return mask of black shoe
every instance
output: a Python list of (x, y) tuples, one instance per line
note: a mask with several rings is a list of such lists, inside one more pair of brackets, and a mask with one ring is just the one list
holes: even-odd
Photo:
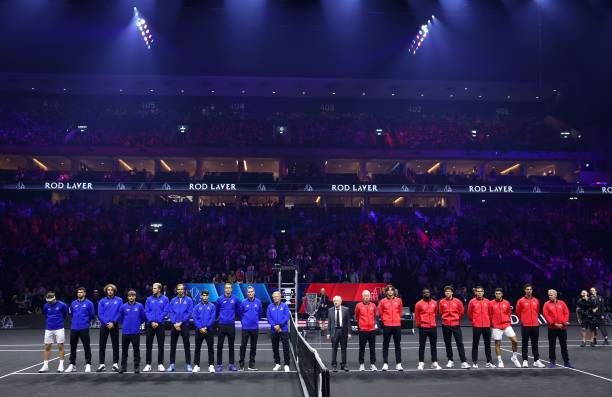
[(248, 370), (251, 371), (258, 371), (258, 369), (256, 368), (254, 363), (250, 363), (248, 367)]
[(605, 345), (609, 345), (609, 343), (608, 339), (605, 339), (603, 343)]
[(580, 345), (580, 347), (586, 347), (586, 342), (583, 341)]
[(595, 347), (597, 344), (597, 342), (596, 341), (592, 341), (590, 344), (591, 347)]
[(346, 371), (344, 372), (349, 372), (349, 370), (345, 365), (341, 365), (341, 370)]
[(120, 374), (124, 374), (122, 373), (126, 372), (127, 369), (125, 367), (121, 367), (118, 372)]
[(332, 367), (332, 371), (334, 372), (338, 372), (337, 365), (333, 365)]
[(135, 374), (139, 374), (140, 372), (140, 368), (137, 366), (134, 367), (134, 372)]
[(239, 371), (244, 371), (245, 369), (244, 362), (239, 362)]

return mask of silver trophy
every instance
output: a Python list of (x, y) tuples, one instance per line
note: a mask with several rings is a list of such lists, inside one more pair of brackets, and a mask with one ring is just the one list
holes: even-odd
[(306, 312), (309, 316), (306, 323), (306, 328), (310, 330), (314, 330), (318, 329), (317, 321), (315, 315), (319, 307), (317, 293), (306, 293)]

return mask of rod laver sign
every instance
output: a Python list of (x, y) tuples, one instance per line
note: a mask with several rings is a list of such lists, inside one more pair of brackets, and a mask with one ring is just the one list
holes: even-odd
[(336, 184), (312, 182), (308, 183), (274, 182), (245, 183), (239, 182), (140, 182), (136, 181), (114, 182), (95, 182), (21, 181), (23, 182), (0, 183), (0, 190), (13, 190), (26, 191), (31, 190), (70, 191), (147, 191), (197, 192), (218, 193), (226, 192), (261, 193), (273, 194), (278, 193), (313, 194), (380, 194), (395, 195), (424, 194), (564, 194), (568, 195), (587, 194), (594, 194), (612, 196), (612, 187), (604, 186), (596, 186), (578, 187), (574, 184), (547, 186), (527, 185), (476, 185), (394, 184)]

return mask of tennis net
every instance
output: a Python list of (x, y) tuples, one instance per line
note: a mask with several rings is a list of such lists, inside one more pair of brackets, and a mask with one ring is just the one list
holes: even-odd
[(290, 324), (290, 341), (296, 365), (304, 393), (306, 397), (330, 397), (330, 376), (329, 371), (323, 363), (318, 353), (304, 338), (300, 333), (292, 317)]

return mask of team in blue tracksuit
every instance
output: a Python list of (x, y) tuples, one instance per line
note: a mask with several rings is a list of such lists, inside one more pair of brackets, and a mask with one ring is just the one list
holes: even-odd
[(232, 284), (226, 283), (224, 287), (224, 295), (218, 298), (216, 302), (216, 306), (218, 317), (218, 333), (217, 356), (217, 371), (222, 371), (222, 356), (225, 337), (228, 337), (229, 359), (229, 367), (230, 371), (236, 371), (234, 353), (235, 327), (235, 320), (237, 315), (239, 315), (240, 303), (240, 299), (232, 294)]
[(250, 339), (251, 341), (250, 355), (248, 367), (251, 370), (255, 370), (255, 360), (259, 328), (259, 321), (262, 315), (262, 304), (260, 300), (255, 297), (255, 289), (251, 285), (247, 289), (247, 298), (241, 302), (239, 309), (239, 314), (241, 319), (242, 329), (242, 337), (240, 349), (239, 367), (244, 371), (245, 357), (248, 340)]
[(157, 338), (158, 356), (158, 365), (163, 364), (164, 358), (164, 342), (165, 338), (164, 321), (169, 311), (169, 299), (165, 296), (161, 294), (162, 285), (158, 283), (154, 283), (152, 289), (153, 294), (147, 298), (145, 305), (146, 325), (145, 329), (146, 333), (146, 364), (151, 366), (152, 360), (153, 339)]
[(91, 319), (92, 321), (95, 317), (95, 311), (93, 303), (90, 300), (86, 299), (86, 290), (83, 288), (77, 288), (77, 299), (72, 302), (70, 306), (69, 311), (72, 317), (71, 321), (70, 350), (70, 354), (69, 363), (74, 366), (76, 362), (76, 352), (79, 339), (81, 340), (85, 353), (86, 364), (91, 364), (91, 352), (89, 328)]
[(128, 293), (128, 302), (121, 305), (118, 315), (118, 321), (122, 323), (122, 352), (120, 373), (126, 372), (128, 352), (130, 343), (132, 344), (134, 360), (134, 369), (135, 373), (139, 373), (140, 355), (140, 325), (146, 321), (145, 310), (142, 304), (136, 302), (136, 292), (131, 289)]
[(201, 302), (194, 307), (192, 316), (196, 330), (194, 360), (194, 365), (199, 367), (200, 363), (200, 355), (202, 342), (206, 340), (208, 351), (208, 360), (209, 366), (214, 364), (214, 325), (216, 317), (216, 306), (208, 301), (209, 293), (206, 289), (201, 294)]
[(119, 330), (118, 326), (119, 310), (123, 302), (121, 298), (116, 296), (117, 287), (109, 283), (104, 289), (106, 296), (98, 302), (98, 318), (100, 322), (99, 347), (99, 365), (98, 372), (104, 370), (106, 345), (110, 334), (113, 353), (113, 365), (118, 364), (119, 356)]
[(282, 341), (283, 347), (284, 365), (290, 365), (289, 342), (288, 329), (290, 317), (290, 312), (288, 306), (283, 302), (281, 302), (281, 297), (280, 292), (277, 291), (272, 294), (273, 303), (268, 306), (267, 311), (267, 320), (271, 327), (271, 337), (275, 365), (280, 365), (280, 358), (279, 345)]
[(189, 297), (185, 295), (185, 287), (180, 283), (177, 287), (177, 296), (170, 301), (169, 308), (169, 318), (173, 325), (171, 332), (171, 341), (170, 362), (171, 366), (175, 364), (176, 348), (179, 335), (182, 337), (185, 353), (185, 360), (187, 365), (191, 366), (191, 359), (189, 335), (190, 326), (189, 322), (193, 311), (193, 300)]

